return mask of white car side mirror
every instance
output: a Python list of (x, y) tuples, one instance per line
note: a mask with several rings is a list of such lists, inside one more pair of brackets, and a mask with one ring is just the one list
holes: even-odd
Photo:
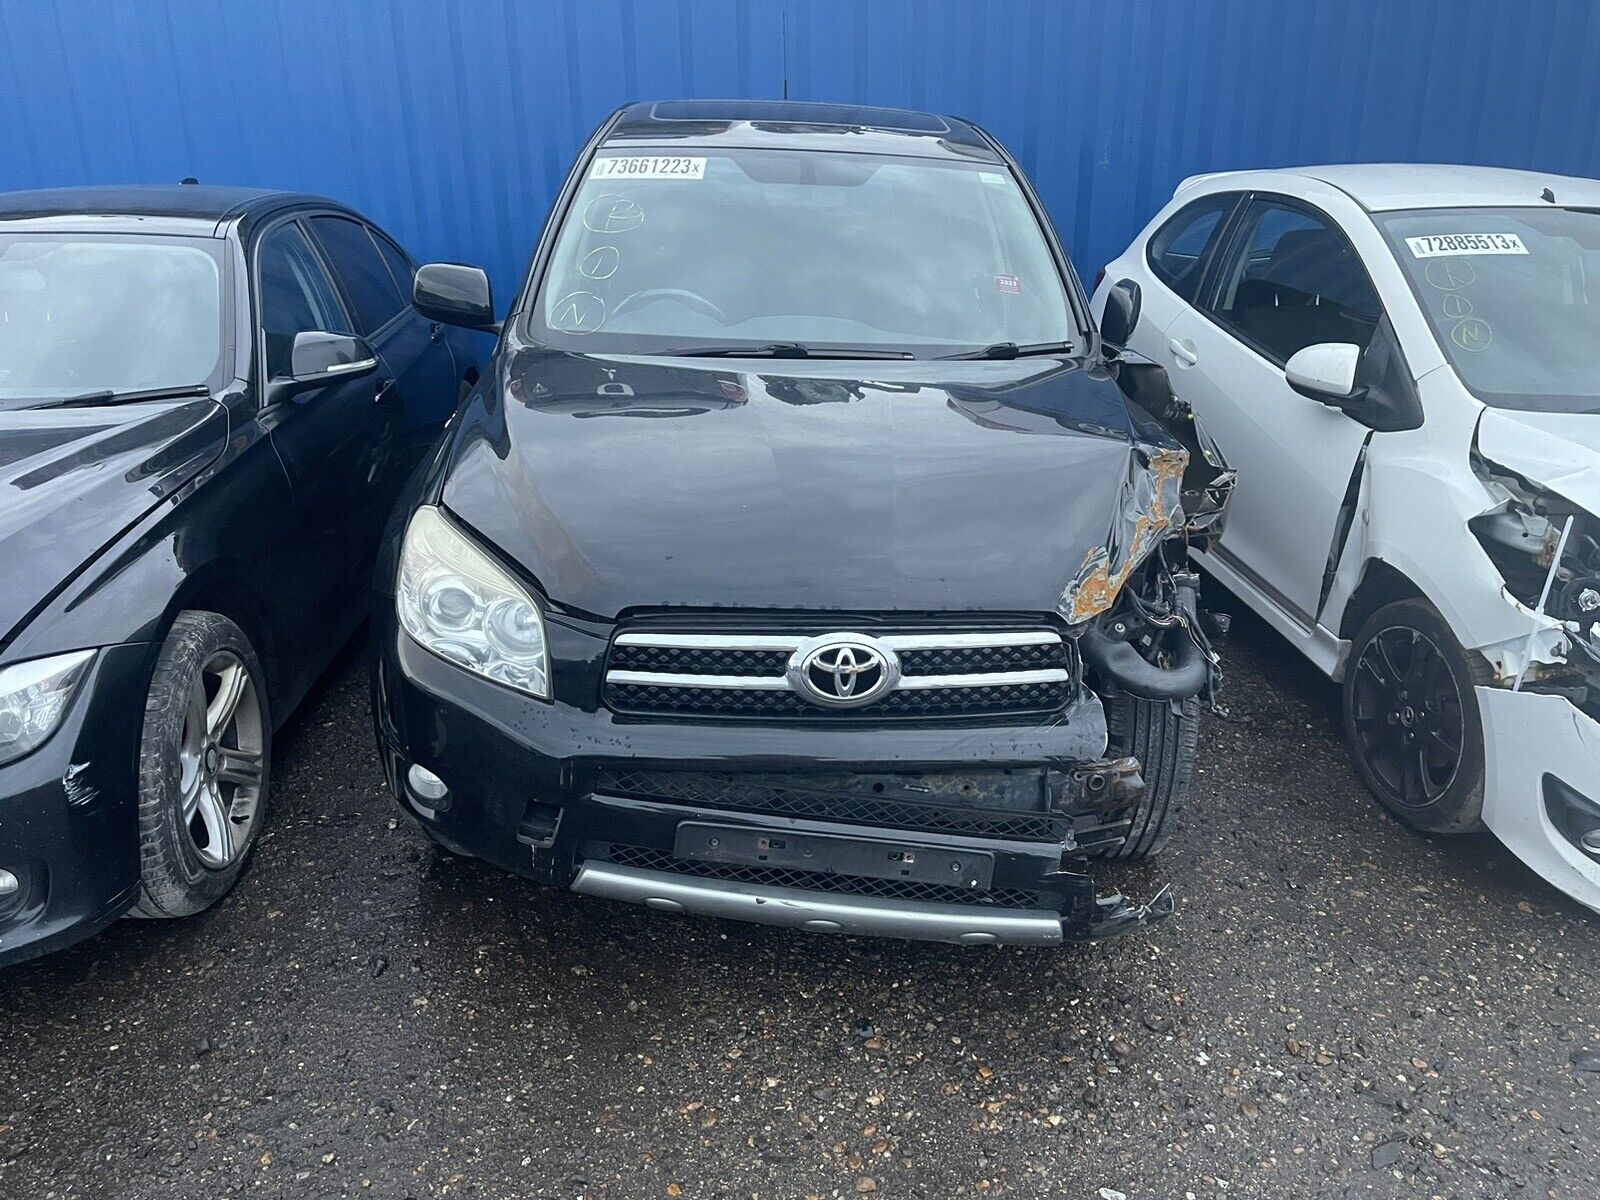
[(1287, 382), (1296, 391), (1318, 401), (1336, 405), (1358, 398), (1354, 381), (1362, 349), (1355, 344), (1330, 342), (1307, 346), (1295, 353), (1284, 366)]

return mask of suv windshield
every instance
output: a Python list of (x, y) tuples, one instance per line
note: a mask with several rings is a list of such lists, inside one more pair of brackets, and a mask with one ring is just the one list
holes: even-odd
[(821, 353), (830, 348), (935, 355), (962, 353), (1003, 342), (1024, 346), (1073, 341), (1077, 335), (1061, 273), (1023, 192), (1004, 165), (830, 152), (718, 149), (671, 155), (603, 155), (592, 164), (561, 230), (528, 326), (533, 339), (566, 349), (618, 353), (688, 353), (794, 343)]
[(1441, 347), (1466, 386), (1487, 405), (1515, 409), (1558, 412), (1600, 412), (1600, 211), (1548, 208), (1417, 210), (1375, 216), (1405, 271)]
[(220, 244), (209, 239), (75, 234), (0, 233), (0, 407), (104, 391), (117, 393), (210, 384), (219, 371), (223, 342)]

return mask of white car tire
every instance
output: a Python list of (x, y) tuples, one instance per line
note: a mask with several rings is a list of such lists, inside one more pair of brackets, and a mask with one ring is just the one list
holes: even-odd
[(1343, 686), (1343, 725), (1358, 776), (1383, 807), (1408, 826), (1429, 832), (1460, 833), (1481, 830), (1485, 767), (1484, 740), (1474, 687), (1493, 680), (1488, 663), (1464, 650), (1436, 609), (1417, 598), (1388, 604), (1366, 620), (1354, 640)]

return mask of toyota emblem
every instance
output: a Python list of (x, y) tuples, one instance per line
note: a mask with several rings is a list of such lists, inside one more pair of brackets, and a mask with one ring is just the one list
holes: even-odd
[(834, 708), (858, 707), (879, 699), (896, 685), (900, 674), (899, 661), (893, 649), (866, 635), (839, 633), (808, 639), (795, 650), (788, 663), (787, 678), (794, 689), (813, 704)]

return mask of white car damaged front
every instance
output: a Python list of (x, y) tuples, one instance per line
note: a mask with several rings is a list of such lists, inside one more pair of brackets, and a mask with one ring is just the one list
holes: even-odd
[(1128, 347), (1168, 374), (1173, 392), (1204, 424), (1238, 477), (1221, 540), (1194, 555), (1202, 570), (1236, 594), (1342, 688), (1343, 726), (1360, 780), (1397, 819), (1424, 831), (1459, 833), (1488, 828), (1535, 872), (1592, 909), (1600, 903), (1600, 181), (1473, 167), (1362, 164), (1202, 176), (1185, 181), (1128, 250), (1106, 268), (1096, 305), (1125, 284), (1143, 289), (1145, 314)]
[(1480, 648), (1495, 669), (1494, 685), (1477, 687), (1487, 752), (1483, 822), (1531, 867), (1593, 909), (1600, 909), (1600, 587), (1600, 420), (1589, 414), (1511, 412), (1488, 408), (1480, 421), (1472, 468), (1495, 503), (1468, 524), (1502, 577), (1502, 595), (1527, 623), (1527, 635)]

